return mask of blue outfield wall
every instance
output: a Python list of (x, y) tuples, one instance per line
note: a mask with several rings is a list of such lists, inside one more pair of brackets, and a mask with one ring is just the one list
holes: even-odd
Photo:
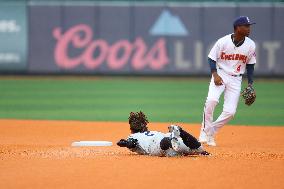
[(210, 49), (216, 40), (225, 35), (233, 32), (232, 22), (239, 15), (247, 15), (258, 24), (252, 26), (251, 37), (257, 44), (257, 56), (256, 75), (263, 76), (284, 76), (284, 69), (282, 57), (284, 50), (284, 4), (252, 4), (248, 5), (242, 4), (218, 4), (214, 5), (206, 4), (171, 4), (164, 3), (148, 4), (126, 3), (113, 5), (109, 4), (83, 3), (75, 5), (73, 3), (49, 4), (29, 3), (27, 7), (28, 17), (28, 63), (26, 69), (26, 73), (77, 74), (139, 74), (148, 75), (204, 75), (209, 74), (209, 68), (207, 64), (207, 56)]

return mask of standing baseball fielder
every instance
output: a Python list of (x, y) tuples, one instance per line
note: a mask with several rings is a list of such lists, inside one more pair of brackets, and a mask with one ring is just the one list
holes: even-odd
[[(203, 120), (199, 138), (199, 142), (206, 143), (211, 146), (216, 146), (215, 140), (215, 136), (219, 129), (227, 123), (234, 117), (237, 107), (240, 95), (241, 88), (242, 76), (247, 69), (248, 84), (250, 87), (253, 83), (253, 79), (254, 65), (256, 62), (255, 45), (254, 41), (247, 37), (250, 35), (250, 26), (255, 23), (250, 22), (249, 18), (245, 16), (241, 16), (236, 19), (233, 24), (235, 33), (224, 36), (217, 41), (211, 50), (208, 56), (208, 62), (210, 66), (212, 75), (211, 82), (210, 82), (208, 95), (205, 103), (203, 115)], [(224, 101), (223, 110), (220, 116), (213, 122), (213, 116), (214, 110), (219, 101), (220, 96), (224, 91)]]

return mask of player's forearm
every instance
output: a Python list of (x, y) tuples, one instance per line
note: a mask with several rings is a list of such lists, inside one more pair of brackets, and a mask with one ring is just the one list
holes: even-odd
[(210, 67), (211, 71), (212, 74), (217, 72), (216, 63), (216, 61), (215, 61), (210, 58), (208, 58), (208, 63)]
[(219, 76), (217, 72), (216, 61), (215, 61), (210, 58), (208, 58), (208, 63), (210, 67), (213, 78), (214, 76), (214, 81), (215, 85), (219, 85), (218, 86), (223, 84), (222, 78)]
[(254, 64), (247, 64), (246, 67), (247, 72), (248, 84), (251, 85), (253, 84), (253, 78), (254, 68)]

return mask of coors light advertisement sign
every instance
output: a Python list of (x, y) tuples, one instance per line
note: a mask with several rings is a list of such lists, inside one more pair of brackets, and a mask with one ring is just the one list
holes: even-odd
[[(55, 73), (128, 74), (153, 74), (186, 75), (209, 74), (209, 68), (207, 64), (207, 58), (208, 52), (216, 40), (225, 35), (233, 32), (232, 22), (236, 16), (234, 11), (235, 7), (213, 7), (199, 7), (129, 6), (34, 6), (29, 6), (30, 17), (29, 72), (40, 73)], [(264, 75), (271, 74), (284, 74), (284, 69), (279, 63), (281, 50), (283, 53), (283, 35), (274, 35), (276, 39), (271, 39), (271, 33), (276, 31), (258, 22), (252, 30), (252, 37), (256, 42), (258, 47), (257, 52), (258, 64), (256, 68), (258, 74)], [(255, 11), (251, 17), (257, 22), (262, 15)], [(227, 17), (217, 14), (224, 10)], [(244, 9), (244, 13), (252, 11)]]

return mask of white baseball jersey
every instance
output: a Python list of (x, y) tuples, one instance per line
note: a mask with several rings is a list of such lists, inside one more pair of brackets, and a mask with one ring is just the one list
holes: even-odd
[(212, 60), (216, 61), (217, 68), (224, 70), (227, 74), (234, 75), (244, 74), (246, 68), (246, 64), (255, 64), (256, 62), (255, 43), (250, 38), (246, 37), (244, 42), (241, 46), (237, 47), (235, 45), (232, 41), (231, 36), (233, 34), (229, 34), (219, 39), (215, 44), (211, 50), (208, 56)]
[(170, 137), (171, 133), (164, 133), (156, 131), (148, 131), (141, 133), (137, 133), (131, 134), (127, 139), (131, 138), (139, 140), (138, 141), (138, 147), (130, 150), (139, 154), (157, 156), (174, 156), (188, 153), (189, 155), (192, 151), (192, 150), (184, 144), (182, 138), (178, 138), (178, 141), (174, 144), (176, 145), (176, 149), (170, 148), (166, 150), (162, 150), (160, 146), (160, 144), (161, 140), (165, 137)]
[(138, 141), (139, 148), (138, 151), (134, 151), (140, 154), (146, 154), (156, 156), (154, 155), (162, 156), (160, 155), (165, 155), (165, 151), (160, 148), (160, 144), (161, 140), (165, 137), (169, 137), (170, 135), (170, 133), (164, 133), (156, 131), (148, 131), (141, 133), (137, 133), (131, 134), (128, 138), (128, 139), (130, 138), (137, 139)]

